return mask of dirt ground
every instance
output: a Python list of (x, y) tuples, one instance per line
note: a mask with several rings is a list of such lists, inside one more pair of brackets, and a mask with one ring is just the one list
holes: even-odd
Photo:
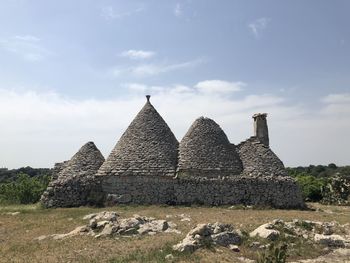
[[(286, 220), (299, 219), (329, 222), (336, 221), (342, 224), (350, 223), (350, 207), (330, 206), (325, 206), (318, 204), (308, 204), (313, 210), (300, 211), (296, 210), (281, 210), (273, 209), (263, 210), (238, 207), (233, 209), (228, 207), (140, 206), (121, 206), (105, 208), (91, 208), (87, 207), (58, 209), (42, 209), (35, 205), (21, 206), (0, 206), (0, 262), (138, 262), (166, 262), (163, 257), (171, 252), (171, 246), (182, 240), (189, 230), (197, 224), (219, 222), (232, 224), (237, 228), (247, 231), (251, 231), (260, 225), (275, 219), (281, 219)], [(107, 238), (98, 239), (88, 236), (78, 236), (60, 240), (46, 239), (41, 241), (35, 240), (38, 236), (60, 233), (66, 233), (78, 226), (86, 224), (82, 217), (87, 214), (106, 210), (115, 211), (119, 213), (121, 217), (130, 217), (134, 214), (149, 216), (174, 222), (182, 234), (168, 233), (161, 233), (153, 236), (125, 237), (117, 239)], [(244, 249), (239, 252), (233, 252), (223, 247), (210, 249), (200, 249), (191, 255), (186, 255), (176, 258), (175, 262), (240, 262), (239, 257), (256, 257)], [(287, 259), (293, 261), (320, 256), (320, 251), (309, 251), (305, 248), (300, 255)], [(183, 215), (191, 219), (181, 221)]]

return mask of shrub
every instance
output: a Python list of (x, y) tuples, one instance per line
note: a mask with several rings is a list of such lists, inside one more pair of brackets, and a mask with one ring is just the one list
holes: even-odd
[(316, 202), (321, 200), (323, 198), (322, 191), (323, 187), (327, 184), (327, 179), (323, 178), (317, 178), (311, 175), (310, 175), (303, 173), (296, 176), (296, 178), (297, 182), (301, 188), (304, 200)]
[(287, 244), (284, 244), (277, 246), (275, 244), (271, 244), (268, 249), (267, 249), (262, 253), (260, 254), (259, 252), (259, 256), (257, 260), (257, 263), (285, 263), (288, 256), (287, 251)]
[(15, 181), (0, 184), (0, 202), (5, 203), (23, 204), (27, 204), (34, 203), (39, 201), (40, 197), (45, 190), (50, 180), (50, 176), (31, 177), (26, 174), (20, 173), (17, 177)]

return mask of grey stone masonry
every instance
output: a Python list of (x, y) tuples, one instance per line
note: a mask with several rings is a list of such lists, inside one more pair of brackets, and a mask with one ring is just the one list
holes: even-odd
[(187, 177), (198, 176), (211, 178), (213, 177), (237, 175), (242, 172), (242, 163), (236, 151), (235, 145), (230, 143), (225, 133), (216, 122), (209, 118), (199, 117), (192, 125), (180, 143), (179, 150), (178, 173), (178, 177)]
[(145, 105), (137, 115), (120, 139), (98, 172), (97, 176), (103, 176), (107, 175), (120, 176), (131, 175), (129, 176), (141, 175), (164, 176), (175, 176), (177, 160), (178, 142), (171, 130), (150, 102), (148, 97)]
[(288, 176), (283, 163), (271, 149), (260, 141), (259, 139), (254, 136), (237, 145), (239, 156), (242, 161), (243, 165), (243, 174), (250, 176)]
[(67, 162), (59, 163), (55, 165), (52, 181), (42, 196), (41, 201), (45, 207), (69, 207), (103, 203), (107, 205), (120, 204), (177, 204), (232, 205), (241, 204), (246, 205), (269, 206), (281, 208), (304, 208), (301, 192), (295, 180), (288, 175), (282, 162), (269, 147), (269, 143), (266, 114), (257, 114), (253, 116), (254, 120), (255, 135), (236, 146), (230, 143), (225, 133), (215, 121), (202, 117), (195, 121), (179, 144), (171, 130), (150, 102), (150, 96), (147, 94), (147, 102), (131, 123), (105, 161), (101, 153), (92, 142), (86, 144)]
[(266, 117), (267, 117), (267, 113), (256, 113), (258, 114), (254, 114), (252, 118), (254, 119), (254, 136), (258, 138), (264, 145), (269, 146), (269, 138), (267, 122)]
[(155, 204), (188, 205), (196, 204), (203, 205), (236, 205), (241, 204), (245, 205), (264, 206), (280, 208), (303, 208), (304, 206), (300, 190), (296, 182), (291, 177), (279, 177), (273, 176), (263, 177), (241, 176), (227, 177), (219, 179), (215, 178), (209, 179), (200, 177), (196, 179), (192, 178), (188, 179), (146, 176), (108, 176), (103, 178), (102, 184), (102, 188), (110, 205), (125, 204)]
[(104, 161), (104, 158), (93, 142), (89, 142), (80, 148), (80, 150), (66, 163), (64, 163), (63, 168), (58, 174), (57, 178), (53, 178), (48, 187), (41, 197), (41, 203), (46, 207), (71, 207), (85, 205), (88, 203), (89, 194), (97, 187), (95, 177), (97, 171)]
[(52, 180), (56, 180), (58, 178), (59, 174), (67, 165), (69, 161), (63, 161), (65, 162), (55, 163), (54, 167), (52, 171)]

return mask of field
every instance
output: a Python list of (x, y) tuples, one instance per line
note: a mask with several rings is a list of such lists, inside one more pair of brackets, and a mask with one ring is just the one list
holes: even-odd
[[(315, 204), (308, 204), (315, 209), (306, 211), (290, 210), (278, 210), (272, 209), (266, 210), (238, 208), (218, 207), (127, 206), (122, 206), (106, 208), (91, 208), (87, 207), (59, 209), (41, 209), (38, 205), (15, 206), (0, 206), (0, 262), (133, 262), (165, 262), (164, 257), (171, 252), (171, 246), (181, 240), (192, 227), (199, 223), (219, 222), (232, 224), (236, 227), (245, 231), (250, 231), (262, 224), (275, 219), (291, 220), (297, 218), (318, 221), (336, 221), (342, 224), (350, 223), (350, 207), (326, 206)], [(144, 216), (149, 216), (174, 222), (182, 234), (168, 233), (160, 233), (152, 236), (148, 235), (116, 239), (106, 238), (97, 239), (89, 236), (77, 236), (60, 240), (46, 239), (41, 241), (35, 240), (38, 236), (60, 233), (66, 233), (78, 226), (86, 224), (82, 217), (87, 214), (105, 210), (117, 211), (121, 217), (128, 217), (137, 214)], [(241, 262), (236, 258), (243, 257), (255, 258), (254, 254), (243, 247), (240, 252), (233, 252), (225, 248), (200, 249), (191, 255), (187, 254), (179, 255), (174, 254), (176, 262)], [(325, 252), (321, 250), (316, 250), (301, 248), (299, 255), (294, 255), (287, 260), (291, 261), (305, 258), (316, 257)], [(191, 221), (181, 221), (181, 214), (188, 215)], [(21, 212), (13, 215), (12, 212)]]

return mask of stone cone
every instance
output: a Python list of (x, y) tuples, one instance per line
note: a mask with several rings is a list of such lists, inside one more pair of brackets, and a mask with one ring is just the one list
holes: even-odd
[(174, 176), (176, 168), (177, 158), (178, 141), (166, 123), (149, 101), (149, 96), (147, 102), (126, 130), (98, 172), (98, 176)]
[(237, 146), (239, 155), (242, 161), (243, 165), (243, 173), (244, 175), (256, 177), (257, 176), (288, 176), (285, 168), (283, 163), (273, 151), (267, 146), (261, 143), (259, 139), (255, 137), (251, 137)]
[(217, 177), (239, 175), (242, 171), (242, 164), (236, 151), (236, 146), (230, 143), (225, 133), (216, 122), (209, 118), (199, 117), (192, 125), (180, 143), (179, 150), (178, 175), (181, 177), (193, 176), (212, 177), (210, 178)]
[(44, 193), (41, 198), (41, 203), (46, 207), (72, 207), (89, 204), (89, 194), (97, 187), (95, 177), (97, 171), (104, 161), (104, 158), (93, 142), (89, 142), (80, 148), (80, 150), (67, 162), (66, 162), (62, 170), (53, 179)]

